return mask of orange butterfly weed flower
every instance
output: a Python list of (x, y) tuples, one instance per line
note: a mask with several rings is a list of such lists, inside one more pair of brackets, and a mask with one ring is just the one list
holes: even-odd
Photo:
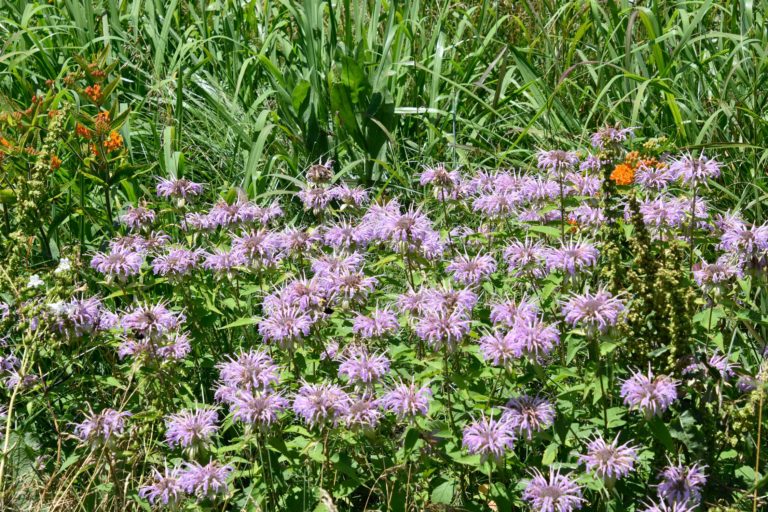
[(107, 140), (104, 141), (104, 147), (106, 151), (113, 151), (121, 148), (123, 144), (123, 139), (121, 135), (116, 131), (112, 131), (109, 136)]
[(615, 167), (610, 176), (610, 179), (614, 181), (618, 185), (629, 185), (633, 183), (634, 179), (634, 169), (626, 164), (620, 164)]
[(640, 155), (638, 151), (632, 151), (626, 154), (624, 163), (630, 166), (631, 167), (636, 167), (638, 164), (640, 160)]
[(105, 110), (100, 112), (94, 117), (94, 121), (97, 123), (109, 123), (110, 121), (110, 112)]
[(52, 170), (56, 170), (60, 168), (61, 167), (62, 161), (58, 156), (54, 155), (52, 155), (50, 161), (50, 169)]
[(103, 93), (99, 84), (96, 84), (92, 86), (87, 86), (85, 89), (85, 94), (95, 103), (99, 103), (103, 97)]
[(83, 125), (79, 123), (78, 123), (76, 127), (76, 132), (79, 136), (87, 139), (91, 137), (91, 132), (88, 128)]

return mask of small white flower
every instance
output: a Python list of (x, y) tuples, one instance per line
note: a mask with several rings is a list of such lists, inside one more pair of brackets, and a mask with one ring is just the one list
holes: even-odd
[(44, 281), (40, 278), (38, 274), (33, 274), (29, 279), (27, 286), (29, 288), (35, 288), (40, 287), (45, 285)]
[(54, 271), (55, 274), (60, 274), (71, 270), (72, 266), (70, 260), (67, 258), (61, 258), (56, 269)]
[(58, 316), (62, 316), (70, 311), (70, 306), (62, 301), (57, 301), (48, 305), (48, 306), (52, 313)]

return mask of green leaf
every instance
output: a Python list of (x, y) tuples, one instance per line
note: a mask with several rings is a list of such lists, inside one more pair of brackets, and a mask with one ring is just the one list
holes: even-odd
[(549, 465), (556, 460), (557, 455), (559, 446), (555, 443), (551, 443), (545, 450), (542, 457), (542, 465)]
[(302, 80), (297, 84), (292, 93), (292, 105), (294, 110), (297, 115), (304, 110), (302, 106), (307, 98), (311, 88), (310, 81)]
[(650, 429), (655, 438), (661, 442), (667, 450), (673, 452), (675, 448), (673, 439), (667, 426), (660, 417), (653, 417), (648, 423)]
[(218, 330), (221, 330), (234, 328), (257, 324), (261, 319), (260, 317), (241, 317), (228, 324), (218, 328)]
[(455, 485), (456, 484), (454, 480), (446, 480), (434, 489), (431, 494), (431, 502), (437, 504), (444, 504), (448, 505), (452, 503), (454, 495)]
[(16, 200), (16, 196), (12, 189), (0, 189), (0, 203), (7, 204), (13, 204)]

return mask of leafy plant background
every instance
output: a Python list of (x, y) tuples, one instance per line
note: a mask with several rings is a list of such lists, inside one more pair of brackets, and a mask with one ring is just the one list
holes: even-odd
[[(335, 179), (357, 182), (369, 188), (373, 197), (401, 197), (405, 203), (421, 199), (416, 180), (424, 165), (440, 162), (465, 170), (531, 167), (535, 149), (585, 146), (595, 128), (612, 123), (635, 127), (639, 139), (665, 135), (673, 148), (716, 155), (723, 164), (722, 178), (712, 185), (711, 205), (719, 211), (738, 210), (748, 220), (763, 223), (765, 198), (767, 49), (766, 2), (612, 2), (580, 1), (482, 2), (282, 1), (270, 2), (129, 0), (29, 2), (0, 0), (0, 106), (7, 113), (29, 109), (33, 97), (44, 97), (44, 109), (61, 109), (87, 124), (95, 114), (80, 84), (50, 88), (96, 61), (108, 77), (105, 107), (124, 140), (125, 150), (105, 167), (94, 166), (63, 136), (57, 151), (67, 156), (23, 217), (25, 167), (4, 166), (0, 181), (5, 241), (18, 228), (33, 239), (15, 259), (5, 259), (2, 297), (10, 301), (30, 273), (50, 271), (61, 257), (84, 257), (104, 248), (116, 231), (117, 213), (153, 193), (156, 177), (187, 176), (232, 201), (238, 188), (261, 205), (283, 197), (290, 217), (298, 223), (312, 219), (292, 196), (301, 186), (306, 168), (320, 160), (335, 160)], [(41, 353), (56, 372), (49, 392), (23, 400), (24, 412), (13, 426), (13, 451), (5, 454), (4, 492), (14, 489), (18, 507), (33, 507), (39, 491), (33, 484), (39, 450), (54, 450), (71, 422), (80, 420), (85, 403), (104, 403), (130, 389), (107, 350), (67, 351), (51, 345)], [(196, 379), (176, 382), (183, 396), (207, 396), (217, 375), (212, 366), (257, 331), (238, 300), (258, 295), (255, 289), (220, 290), (211, 282), (201, 284), (185, 307), (198, 324), (203, 346), (226, 347), (219, 353), (203, 353), (186, 371)], [(766, 340), (766, 298), (763, 288), (753, 282), (743, 303), (705, 309), (690, 319), (704, 338), (716, 339), (724, 323), (733, 339)], [(454, 505), (470, 470), (458, 445), (452, 447), (459, 469), (442, 476), (439, 464), (426, 469), (425, 503)], [(736, 486), (748, 497), (765, 485), (753, 472), (755, 439), (727, 456), (734, 466), (722, 470), (744, 480), (716, 491), (729, 501)], [(660, 423), (647, 425), (667, 449), (697, 444), (696, 419), (683, 414), (668, 432)], [(86, 460), (69, 439), (55, 461), (60, 480), (77, 482)], [(168, 398), (151, 378), (137, 374), (131, 384), (149, 397), (145, 415), (161, 417)], [(379, 447), (393, 458), (372, 469), (377, 476), (428, 441), (409, 429), (398, 452)], [(51, 507), (99, 508), (113, 489), (96, 487), (67, 502), (53, 502)], [(325, 456), (314, 449), (273, 447), (293, 464)], [(291, 496), (306, 506), (324, 503), (307, 487)], [(21, 137), (32, 145), (43, 145), (44, 132), (38, 125)], [(540, 456), (543, 463), (556, 460), (561, 450), (553, 441)], [(154, 298), (172, 292), (164, 283), (145, 283)], [(489, 491), (500, 504), (516, 483)], [(333, 462), (341, 474), (348, 469), (344, 451)], [(485, 391), (456, 385), (475, 401)], [(157, 443), (162, 432), (148, 431), (145, 444)], [(109, 298), (119, 304), (126, 292), (115, 288)], [(48, 412), (53, 408), (62, 413), (54, 426)], [(245, 445), (234, 443), (220, 449), (242, 451)], [(12, 116), (6, 116), (3, 128), (16, 128)], [(146, 464), (144, 452), (135, 454), (136, 464)], [(353, 489), (357, 471), (346, 471)], [(50, 295), (71, 293), (63, 287)]]

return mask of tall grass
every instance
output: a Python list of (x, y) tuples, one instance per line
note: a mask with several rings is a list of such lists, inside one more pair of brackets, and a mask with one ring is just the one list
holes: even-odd
[(528, 148), (559, 143), (570, 134), (585, 134), (600, 124), (618, 122), (667, 135), (690, 149), (725, 152), (732, 166), (728, 184), (743, 183), (743, 197), (731, 198), (759, 216), (765, 194), (759, 171), (768, 156), (765, 149), (766, 121), (760, 114), (765, 105), (766, 47), (765, 2), (654, 2), (646, 6), (619, 2), (387, 2), (317, 1), (233, 2), (101, 1), (70, 0), (42, 5), (21, 1), (2, 1), (2, 93), (6, 103), (26, 99), (48, 79), (62, 75), (76, 54), (90, 55), (106, 45), (118, 63), (126, 86), (123, 101), (133, 112), (132, 122), (141, 134), (130, 141), (134, 159), (153, 163), (165, 144), (164, 129), (172, 126), (174, 150), (184, 152), (189, 171), (224, 184), (244, 186), (256, 195), (273, 189), (318, 158), (336, 158), (342, 171), (372, 182), (409, 185), (412, 168), (435, 159), (462, 165), (513, 166), (524, 164)]

